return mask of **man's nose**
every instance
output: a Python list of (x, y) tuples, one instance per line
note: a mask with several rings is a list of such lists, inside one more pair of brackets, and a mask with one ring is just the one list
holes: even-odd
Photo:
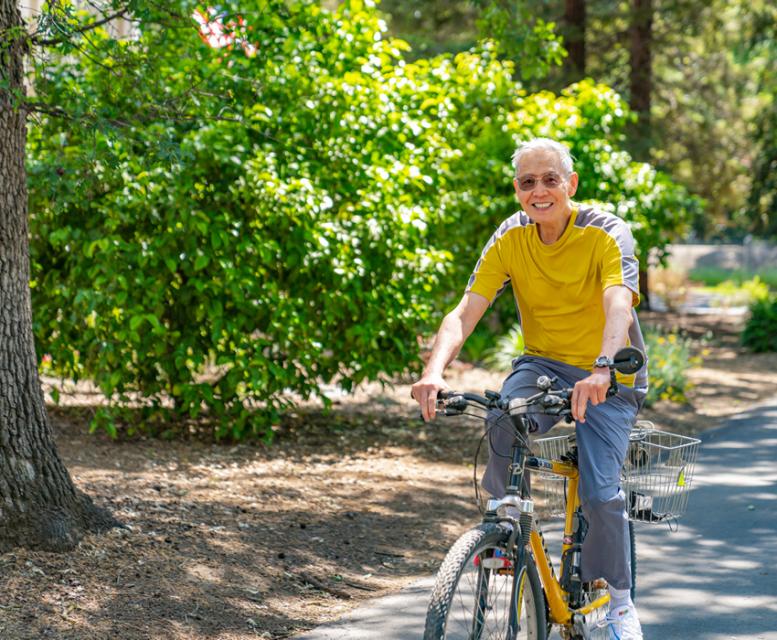
[(541, 180), (538, 180), (533, 190), (533, 195), (537, 196), (540, 195), (547, 195), (550, 190), (545, 186)]

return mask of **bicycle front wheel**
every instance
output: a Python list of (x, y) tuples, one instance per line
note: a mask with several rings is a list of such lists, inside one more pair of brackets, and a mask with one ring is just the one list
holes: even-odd
[(538, 574), (531, 555), (526, 552), (524, 566), (516, 566), (516, 560), (506, 548), (509, 536), (508, 529), (496, 524), (484, 524), (465, 533), (449, 551), (439, 571), (427, 614), (424, 640), (546, 640), (546, 627), (544, 598)]

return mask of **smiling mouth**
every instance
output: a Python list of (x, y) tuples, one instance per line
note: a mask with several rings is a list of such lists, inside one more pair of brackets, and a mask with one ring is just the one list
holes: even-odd
[(552, 205), (554, 203), (534, 203), (532, 206), (535, 208), (543, 210), (549, 209)]

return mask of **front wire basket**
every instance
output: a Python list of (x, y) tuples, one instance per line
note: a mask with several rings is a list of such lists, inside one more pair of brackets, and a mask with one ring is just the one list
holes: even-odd
[(700, 440), (688, 436), (657, 430), (651, 422), (639, 421), (631, 434), (628, 454), (622, 470), (622, 485), (627, 497), (630, 518), (637, 521), (655, 523), (678, 518), (685, 513), (692, 484)]
[[(693, 479), (700, 441), (695, 438), (656, 429), (651, 422), (638, 421), (631, 433), (628, 453), (621, 473), (622, 487), (626, 496), (630, 519), (641, 522), (656, 523), (679, 518), (686, 510)], [(546, 518), (563, 515), (566, 507), (566, 478), (536, 470), (532, 474), (532, 494), (539, 512)], [(570, 448), (570, 435), (536, 439), (534, 444), (540, 457), (558, 461)]]

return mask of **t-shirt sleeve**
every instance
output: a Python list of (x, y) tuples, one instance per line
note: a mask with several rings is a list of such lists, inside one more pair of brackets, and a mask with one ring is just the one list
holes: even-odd
[(611, 286), (620, 285), (628, 287), (632, 292), (633, 305), (636, 306), (639, 302), (639, 265), (634, 253), (634, 241), (628, 225), (621, 221), (617, 225), (607, 231), (606, 240), (601, 262), (601, 282), (603, 290)]
[(504, 264), (503, 255), (505, 249), (503, 236), (498, 229), (485, 246), (466, 287), (466, 292), (472, 292), (486, 297), (491, 304), (505, 288), (510, 281), (510, 276)]

